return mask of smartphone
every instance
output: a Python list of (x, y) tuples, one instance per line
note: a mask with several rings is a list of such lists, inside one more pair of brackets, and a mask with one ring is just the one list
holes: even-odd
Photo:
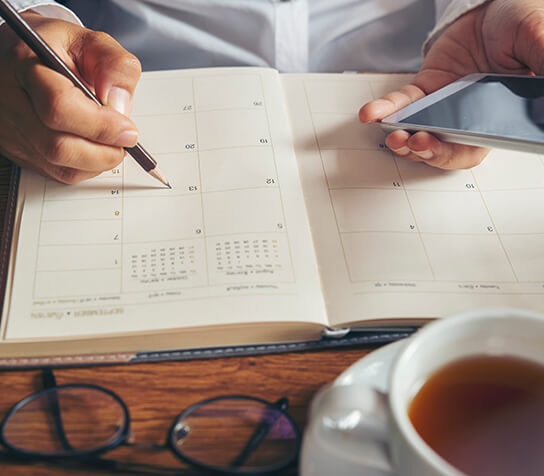
[(388, 132), (398, 129), (414, 132), (422, 130), (430, 132), (441, 140), (479, 146), (510, 149), (528, 152), (544, 153), (544, 77), (489, 74), (472, 74), (456, 81), (413, 103), (382, 120), (380, 125)]

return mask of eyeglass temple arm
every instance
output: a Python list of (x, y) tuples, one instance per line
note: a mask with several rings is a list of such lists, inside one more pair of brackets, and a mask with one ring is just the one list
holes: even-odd
[(241, 452), (231, 463), (229, 467), (233, 468), (242, 466), (261, 442), (266, 436), (270, 430), (275, 424), (282, 413), (287, 410), (289, 404), (288, 399), (284, 397), (271, 404), (270, 408), (281, 411), (272, 414), (274, 418), (267, 418), (265, 417), (257, 427)]
[[(53, 417), (53, 420), (57, 434), (64, 450), (73, 450), (72, 445), (68, 442), (62, 421), (61, 413), (57, 392), (49, 392), (47, 396), (50, 410)], [(51, 389), (57, 386), (55, 377), (51, 369), (47, 368), (42, 370), (42, 382), (45, 389)]]

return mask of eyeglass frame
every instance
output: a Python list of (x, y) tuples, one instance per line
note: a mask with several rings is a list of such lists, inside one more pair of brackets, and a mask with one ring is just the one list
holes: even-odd
[[(219, 474), (257, 475), (262, 474), (274, 474), (294, 464), (298, 460), (302, 438), (301, 431), (292, 417), (287, 412), (288, 400), (285, 396), (272, 403), (266, 400), (248, 395), (236, 394), (230, 394), (208, 398), (197, 402), (189, 406), (175, 417), (167, 433), (166, 444), (151, 444), (157, 449), (167, 449), (183, 462), (201, 470), (213, 471)], [(123, 445), (130, 445), (131, 430), (130, 425), (131, 421), (129, 409), (121, 397), (111, 390), (102, 386), (91, 384), (71, 384), (57, 385), (51, 368), (42, 369), (43, 375), (44, 389), (31, 394), (18, 401), (6, 414), (0, 423), (0, 444), (17, 456), (49, 461), (83, 461), (88, 460), (98, 463), (113, 463), (146, 466), (146, 463), (126, 463), (103, 459), (100, 456)], [(216, 401), (240, 399), (257, 402), (268, 408), (278, 411), (289, 421), (294, 433), (296, 446), (292, 458), (276, 465), (267, 466), (255, 471), (231, 470), (221, 467), (204, 464), (184, 454), (176, 448), (173, 437), (175, 428), (180, 421), (199, 407)], [(33, 451), (28, 451), (15, 447), (6, 440), (4, 436), (5, 427), (12, 416), (24, 406), (48, 393), (52, 394), (60, 389), (69, 389), (72, 388), (94, 390), (99, 391), (111, 397), (119, 404), (123, 414), (123, 425), (111, 439), (111, 441), (91, 450), (71, 450), (66, 454), (50, 454)], [(58, 414), (59, 409), (55, 408), (52, 412), (55, 425), (63, 446), (70, 446), (66, 439), (62, 425), (62, 417)], [(239, 456), (245, 453), (250, 445), (258, 446), (259, 440), (254, 444), (255, 439), (261, 431), (262, 425), (269, 426), (264, 420), (257, 427)], [(181, 471), (185, 468), (160, 467), (165, 470)], [(58, 400), (54, 405), (58, 406)]]

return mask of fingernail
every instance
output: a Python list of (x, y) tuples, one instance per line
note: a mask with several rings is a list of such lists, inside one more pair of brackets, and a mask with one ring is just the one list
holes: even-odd
[(129, 131), (123, 131), (118, 138), (118, 139), (115, 145), (121, 147), (132, 147), (136, 145), (138, 138), (138, 133), (135, 131), (127, 130)]
[(398, 149), (391, 149), (396, 155), (401, 156), (405, 156), (409, 155), (411, 151), (407, 146), (404, 146)]
[(425, 160), (428, 160), (432, 158), (433, 156), (433, 152), (430, 150), (417, 151), (413, 150), (412, 152), (421, 158)]
[(108, 94), (106, 103), (115, 109), (122, 114), (127, 115), (130, 113), (131, 105), (131, 98), (130, 94), (127, 90), (117, 87), (112, 87)]

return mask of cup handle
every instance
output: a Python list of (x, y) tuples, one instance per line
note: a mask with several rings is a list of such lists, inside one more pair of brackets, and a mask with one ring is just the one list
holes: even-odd
[(302, 475), (311, 475), (334, 474), (338, 476), (346, 474), (360, 474), (363, 469), (366, 476), (394, 476), (394, 471), (391, 467), (387, 439), (389, 419), (388, 400), (387, 395), (368, 385), (356, 384), (354, 385), (332, 385), (320, 390), (314, 399), (310, 411), (310, 425), (304, 438), (301, 461)]

